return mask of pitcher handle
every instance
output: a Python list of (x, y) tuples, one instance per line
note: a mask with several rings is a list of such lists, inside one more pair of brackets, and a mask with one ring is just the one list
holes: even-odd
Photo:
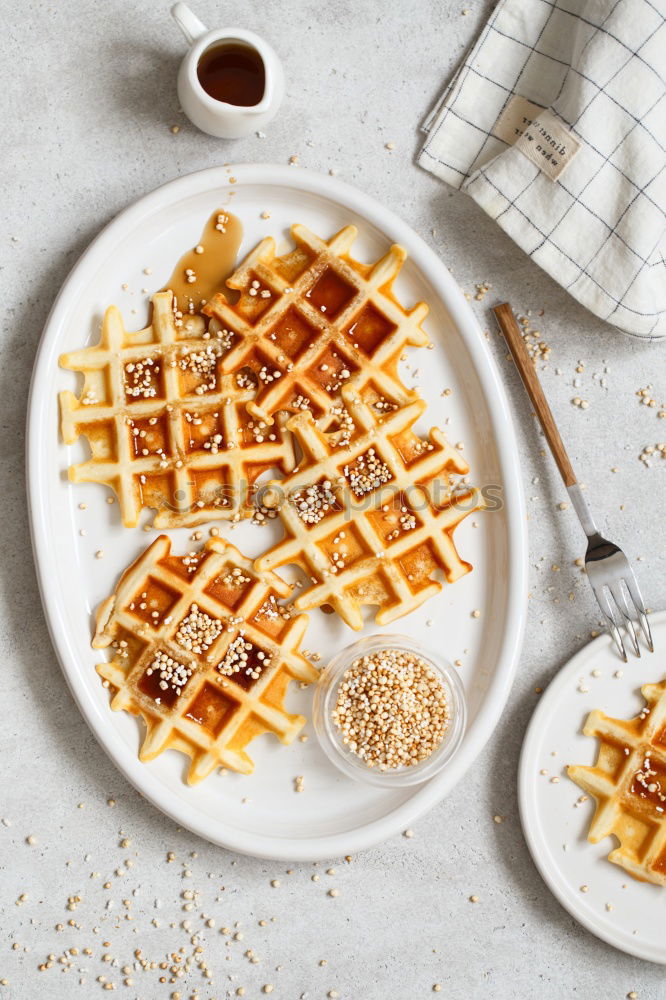
[(173, 5), (170, 12), (186, 39), (188, 44), (192, 44), (196, 39), (208, 31), (205, 25), (201, 22), (184, 2), (179, 2)]

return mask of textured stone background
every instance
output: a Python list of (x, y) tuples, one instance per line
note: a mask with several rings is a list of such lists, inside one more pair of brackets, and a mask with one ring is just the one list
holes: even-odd
[[(220, 999), (243, 985), (250, 999), (271, 983), (277, 998), (323, 998), (331, 989), (347, 1000), (426, 997), (438, 981), (446, 998), (618, 998), (635, 989), (642, 1000), (666, 996), (663, 968), (627, 957), (590, 936), (554, 901), (532, 865), (520, 831), (514, 785), (521, 738), (537, 697), (535, 693), (584, 642), (597, 619), (592, 595), (578, 586), (574, 603), (566, 599), (579, 575), (572, 561), (583, 551), (572, 513), (555, 510), (562, 492), (504, 352), (493, 332), (493, 346), (515, 402), (530, 515), (532, 580), (528, 633), (514, 690), (498, 729), (466, 780), (417, 827), (413, 839), (397, 838), (346, 863), (293, 868), (230, 855), (176, 829), (124, 782), (98, 747), (73, 704), (53, 654), (36, 589), (25, 508), (23, 426), (32, 360), (49, 307), (70, 267), (98, 231), (127, 203), (179, 174), (224, 161), (285, 162), (298, 152), (301, 165), (337, 174), (392, 207), (433, 245), (468, 292), (489, 281), (494, 289), (475, 307), (490, 330), (487, 308), (497, 295), (521, 310), (546, 310), (538, 325), (553, 351), (542, 377), (575, 462), (612, 536), (638, 558), (645, 592), (654, 608), (666, 605), (664, 461), (649, 468), (638, 460), (643, 448), (666, 438), (655, 410), (639, 406), (635, 391), (653, 382), (658, 404), (665, 401), (664, 347), (636, 343), (593, 318), (534, 266), (473, 203), (413, 166), (421, 119), (490, 11), (490, 2), (331, 0), (327, 3), (268, 0), (236, 7), (200, 0), (196, 10), (209, 25), (235, 21), (267, 35), (284, 60), (289, 89), (279, 118), (259, 137), (224, 144), (196, 132), (178, 111), (174, 79), (184, 45), (163, 4), (83, 0), (4, 2), (0, 93), (4, 99), (2, 249), (4, 322), (0, 393), (4, 492), (0, 522), (3, 581), (1, 618), (2, 706), (1, 877), (0, 995), (24, 1000), (98, 996), (104, 975), (125, 996), (162, 999), (173, 993)], [(125, 987), (122, 969), (137, 947), (155, 961), (190, 941), (181, 920), (205, 931), (204, 956), (215, 982), (208, 987), (196, 966), (178, 987), (159, 983), (160, 970), (130, 973), (135, 985)], [(180, 910), (187, 887), (202, 893), (190, 912)], [(79, 948), (68, 972), (56, 961), (66, 948)], [(221, 925), (245, 935), (225, 947)], [(581, 389), (571, 387), (579, 360), (585, 363)], [(585, 412), (570, 404), (575, 394), (591, 402)], [(609, 367), (605, 389), (591, 376)], [(57, 957), (52, 969), (37, 971), (50, 953)], [(243, 954), (249, 947), (260, 957), (254, 965)], [(67, 911), (68, 896), (82, 900)], [(218, 923), (206, 928), (201, 913)]]

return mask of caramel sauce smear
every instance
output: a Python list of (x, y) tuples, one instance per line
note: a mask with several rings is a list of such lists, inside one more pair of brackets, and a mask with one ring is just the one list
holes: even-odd
[(219, 209), (212, 213), (207, 222), (197, 245), (185, 253), (177, 263), (171, 276), (161, 291), (172, 290), (179, 307), (183, 312), (199, 312), (202, 305), (220, 291), (228, 297), (231, 293), (224, 283), (234, 269), (243, 233), (242, 224), (238, 218), (225, 209)]

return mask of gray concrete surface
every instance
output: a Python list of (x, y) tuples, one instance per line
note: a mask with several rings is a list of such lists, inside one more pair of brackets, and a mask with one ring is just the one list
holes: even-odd
[[(541, 687), (586, 639), (598, 615), (585, 587), (568, 602), (582, 543), (571, 513), (555, 510), (561, 491), (500, 342), (490, 337), (515, 404), (529, 501), (532, 574), (528, 632), (517, 680), (502, 721), (467, 779), (407, 837), (399, 837), (350, 861), (331, 859), (336, 875), (326, 875), (326, 865), (287, 866), (232, 856), (174, 827), (126, 784), (100, 750), (73, 704), (52, 652), (36, 588), (25, 507), (23, 429), (29, 375), (44, 319), (67, 271), (101, 227), (129, 202), (178, 174), (229, 160), (285, 163), (296, 152), (303, 166), (336, 172), (399, 212), (436, 248), (466, 290), (488, 281), (494, 288), (475, 308), (490, 329), (487, 307), (496, 295), (534, 313), (553, 354), (542, 376), (567, 442), (609, 530), (640, 563), (640, 575), (652, 607), (666, 606), (664, 460), (646, 466), (638, 458), (644, 447), (666, 439), (666, 425), (652, 408), (640, 406), (635, 391), (652, 383), (657, 404), (666, 401), (665, 346), (647, 346), (626, 338), (585, 312), (521, 253), (473, 203), (413, 166), (420, 120), (491, 9), (490, 2), (301, 0), (228, 5), (199, 0), (196, 11), (211, 24), (235, 21), (267, 35), (284, 60), (289, 88), (283, 109), (265, 137), (225, 143), (198, 134), (178, 112), (174, 77), (184, 45), (163, 3), (122, 0), (27, 0), (17, 5), (4, 2), (0, 89), (4, 104), (2, 188), (3, 359), (1, 381), (3, 491), (0, 521), (3, 582), (0, 624), (2, 676), (0, 875), (0, 996), (20, 1000), (96, 997), (110, 984), (129, 998), (225, 998), (243, 986), (252, 1000), (269, 984), (280, 999), (339, 997), (345, 1000), (407, 1000), (429, 996), (436, 982), (445, 998), (621, 999), (634, 989), (641, 1000), (666, 997), (665, 969), (623, 955), (590, 936), (555, 902), (531, 863), (519, 826), (514, 782), (521, 739)], [(138, 947), (145, 961), (160, 963), (181, 947), (191, 956), (196, 929), (213, 984), (196, 964), (173, 985), (160, 967), (123, 973)], [(189, 889), (199, 892), (190, 911), (180, 894)], [(570, 405), (576, 394), (590, 401), (587, 411)], [(223, 925), (238, 936), (227, 946)], [(592, 377), (607, 368), (607, 386)]]

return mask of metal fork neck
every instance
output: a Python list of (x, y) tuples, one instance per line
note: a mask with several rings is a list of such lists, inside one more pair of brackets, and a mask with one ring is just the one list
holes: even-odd
[(570, 498), (585, 533), (588, 539), (600, 533), (591, 513), (580, 486), (577, 482), (567, 488)]

